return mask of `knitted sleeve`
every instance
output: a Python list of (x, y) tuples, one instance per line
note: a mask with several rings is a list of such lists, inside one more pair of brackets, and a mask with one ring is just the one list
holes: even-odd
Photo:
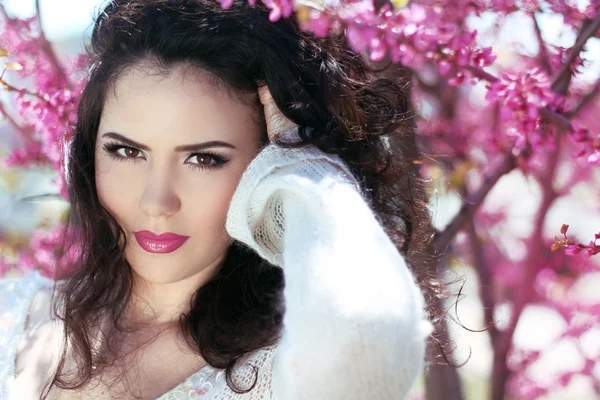
[(314, 146), (298, 149), (286, 149), (270, 144), (262, 150), (247, 168), (232, 199), (227, 219), (227, 230), (232, 237), (247, 244), (268, 261), (283, 268), (286, 283), (284, 291), (285, 311), (283, 336), (275, 352), (272, 370), (272, 391), (274, 400), (389, 399), (403, 399), (423, 367), (426, 337), (432, 332), (432, 326), (425, 316), (423, 297), (403, 258), (384, 231), (361, 194), (357, 183), (344, 163), (338, 156), (326, 154)]

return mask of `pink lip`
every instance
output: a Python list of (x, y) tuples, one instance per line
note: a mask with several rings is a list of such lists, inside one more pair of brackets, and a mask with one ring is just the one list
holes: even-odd
[(160, 235), (157, 235), (149, 231), (139, 231), (137, 232), (133, 232), (139, 245), (145, 250), (152, 253), (169, 253), (174, 251), (183, 245), (189, 238), (189, 236), (183, 236), (168, 232)]

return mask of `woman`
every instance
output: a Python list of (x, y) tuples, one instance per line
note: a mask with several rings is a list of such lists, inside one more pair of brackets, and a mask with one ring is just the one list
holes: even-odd
[(75, 132), (68, 148), (68, 183), (71, 206), (69, 227), (82, 251), (69, 276), (52, 281), (35, 274), (2, 283), (2, 321), (6, 321), (0, 377), (1, 399), (114, 399), (118, 398), (163, 399), (403, 399), (422, 368), (426, 338), (431, 332), (421, 291), (407, 265), (408, 261), (426, 293), (430, 289), (422, 253), (427, 241), (429, 218), (424, 200), (413, 196), (419, 186), (400, 151), (411, 128), (407, 96), (400, 84), (375, 78), (361, 58), (346, 49), (341, 37), (322, 39), (301, 32), (293, 19), (270, 23), (266, 7), (236, 1), (228, 11), (212, 0), (111, 0), (97, 19), (92, 36), (90, 76), (81, 99)]

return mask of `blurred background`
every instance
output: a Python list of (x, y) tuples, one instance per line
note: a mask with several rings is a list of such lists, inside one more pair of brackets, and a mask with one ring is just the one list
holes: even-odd
[[(459, 301), (452, 295), (444, 306), (449, 309), (448, 336), (456, 345), (453, 357), (455, 363), (465, 365), (456, 369), (461, 388), (452, 387), (452, 373), (442, 372), (431, 382), (422, 377), (413, 397), (434, 399), (435, 395), (422, 390), (426, 383), (453, 390), (437, 398), (478, 400), (492, 398), (490, 394), (498, 351), (493, 344), (508, 329), (513, 329), (512, 350), (504, 356), (512, 375), (505, 398), (574, 399), (600, 399), (600, 328), (598, 322), (600, 311), (600, 255), (586, 259), (580, 254), (575, 265), (557, 252), (550, 253), (551, 243), (563, 224), (569, 224), (568, 236), (586, 245), (600, 230), (600, 174), (598, 166), (573, 160), (574, 145), (557, 141), (557, 150), (538, 150), (539, 158), (502, 172), (479, 206), (473, 220), (453, 235), (442, 273), (447, 281), (459, 280), (453, 287), (455, 294), (464, 283)], [(439, 70), (423, 68), (412, 76), (415, 83), (414, 102), (420, 118), (417, 142), (431, 160), (420, 172), (429, 180), (430, 204), (436, 228), (442, 233), (455, 220), (463, 204), (482, 186), (485, 177), (492, 173), (502, 146), (485, 144), (476, 136), (499, 125), (489, 117), (495, 108), (482, 105), (489, 89), (484, 82), (462, 89), (441, 84)], [(30, 163), (26, 166), (2, 166), (0, 170), (0, 250), (4, 278), (23, 275), (30, 268), (52, 268), (52, 248), (43, 243), (64, 217), (68, 205), (61, 196), (55, 167)], [(492, 46), (497, 60), (488, 70), (498, 75), (511, 69), (524, 71), (523, 60), (536, 60), (542, 53), (557, 50), (559, 64), (564, 60), (558, 49), (568, 49), (575, 45), (581, 31), (573, 30), (558, 11), (541, 8), (536, 14), (539, 38), (531, 22), (532, 10), (498, 16), (498, 11), (469, 16), (468, 26), (478, 31), (479, 46)], [(41, 0), (40, 4), (41, 26), (63, 65), (75, 63), (89, 36), (92, 19), (105, 1), (91, 0)], [(584, 59), (570, 85), (571, 104), (579, 103), (588, 93), (597, 91), (600, 74), (600, 41), (594, 31), (581, 52)], [(523, 287), (535, 287), (536, 294), (521, 310), (516, 325), (510, 328), (514, 295), (519, 292), (534, 249), (545, 255), (534, 262), (538, 264), (534, 279)], [(26, 145), (23, 136), (6, 117), (0, 119), (0, 159), (7, 159), (17, 149)], [(35, 0), (0, 0), (9, 17), (25, 19), (36, 16)], [(580, 113), (582, 122), (599, 133), (600, 96), (591, 96)], [(442, 93), (453, 93), (449, 101), (457, 104), (451, 117), (440, 118)], [(498, 333), (480, 332), (489, 322), (485, 309), (491, 306)], [(34, 83), (26, 77), (10, 75), (10, 84), (20, 87), (35, 87)], [(548, 176), (542, 173), (549, 168), (548, 155), (557, 152), (555, 173)], [(593, 1), (561, 2), (585, 11)], [(0, 91), (1, 102), (8, 105), (14, 101), (14, 93)], [(443, 124), (468, 131), (462, 136), (439, 127)], [(546, 205), (544, 194), (548, 187), (559, 193)], [(460, 156), (453, 142), (464, 142), (467, 149)], [(539, 224), (541, 231), (534, 245), (531, 238)], [(450, 138), (441, 144), (437, 141), (440, 133)], [(487, 272), (482, 278), (481, 256)], [(583, 15), (581, 20), (594, 20), (593, 16)], [(513, 2), (523, 8), (525, 1)], [(545, 214), (540, 223), (540, 208)]]

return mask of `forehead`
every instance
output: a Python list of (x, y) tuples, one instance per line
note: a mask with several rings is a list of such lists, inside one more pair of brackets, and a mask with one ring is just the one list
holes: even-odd
[(217, 78), (206, 72), (195, 68), (179, 66), (173, 68), (166, 73), (150, 67), (131, 68), (123, 72), (108, 91), (101, 119), (101, 129), (112, 129), (132, 138), (152, 140), (153, 136), (167, 134), (172, 137), (181, 136), (191, 136), (195, 138), (216, 138), (223, 139), (223, 135), (242, 134), (249, 131), (261, 130), (261, 119), (257, 93), (250, 93), (235, 92)]

